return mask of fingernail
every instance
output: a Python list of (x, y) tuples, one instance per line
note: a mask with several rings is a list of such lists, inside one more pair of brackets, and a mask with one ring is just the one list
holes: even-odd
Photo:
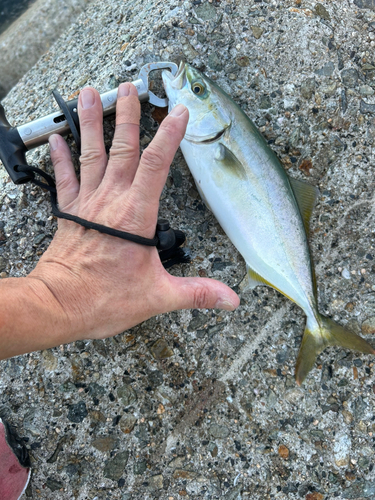
[(127, 83), (122, 83), (118, 88), (118, 97), (124, 97), (129, 95), (130, 91), (130, 85)]
[(228, 311), (232, 311), (236, 309), (236, 305), (234, 303), (227, 299), (219, 298), (215, 305), (215, 308), (220, 309), (226, 310)]
[(83, 109), (87, 109), (93, 106), (95, 101), (95, 97), (94, 92), (90, 89), (85, 89), (81, 91), (80, 96), (80, 101)]
[(177, 117), (182, 115), (187, 109), (184, 105), (180, 104), (175, 107), (174, 107), (170, 113), (170, 117), (171, 116)]
[(58, 145), (58, 139), (57, 135), (51, 135), (49, 138), (49, 144), (51, 151), (53, 151), (57, 149)]

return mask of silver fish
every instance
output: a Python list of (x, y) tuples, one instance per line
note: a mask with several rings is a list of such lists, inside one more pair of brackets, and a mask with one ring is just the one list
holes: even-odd
[(306, 327), (297, 360), (295, 372), (297, 383), (301, 384), (315, 363), (316, 357), (326, 346), (335, 345), (375, 355), (375, 351), (365, 340), (320, 314), (317, 307), (317, 296), (314, 272), (308, 244), (309, 222), (318, 193), (316, 188), (306, 183), (289, 177), (277, 157), (267, 144), (252, 122), (232, 99), (212, 81), (190, 65), (181, 63), (178, 73), (174, 76), (169, 72), (163, 71), (163, 82), (169, 101), (169, 111), (181, 102), (189, 109), (189, 121), (185, 137), (181, 143), (181, 149), (203, 199), (247, 264), (246, 290), (261, 284), (271, 286), (302, 308), (307, 317)]

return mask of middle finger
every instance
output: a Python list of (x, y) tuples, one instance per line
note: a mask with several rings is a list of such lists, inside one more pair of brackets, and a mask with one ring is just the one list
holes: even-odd
[(122, 189), (129, 188), (132, 182), (139, 163), (139, 136), (140, 106), (137, 89), (132, 83), (124, 83), (119, 86), (116, 110), (116, 127), (108, 164), (103, 183), (108, 183), (111, 187), (118, 186)]

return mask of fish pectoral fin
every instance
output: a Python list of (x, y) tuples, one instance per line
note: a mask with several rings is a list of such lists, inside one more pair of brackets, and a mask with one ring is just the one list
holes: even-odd
[(247, 178), (246, 170), (240, 161), (232, 151), (228, 147), (221, 143), (218, 143), (217, 148), (215, 152), (215, 159), (224, 170), (227, 173), (241, 180), (246, 180)]
[(240, 291), (243, 292), (247, 292), (253, 289), (257, 286), (261, 285), (265, 285), (270, 286), (270, 284), (257, 273), (247, 265), (247, 272), (244, 278), (239, 285)]
[(293, 178), (289, 177), (289, 180), (301, 213), (305, 229), (308, 236), (309, 236), (310, 228), (309, 229), (311, 216), (315, 205), (316, 200), (319, 194), (318, 188), (307, 183)]

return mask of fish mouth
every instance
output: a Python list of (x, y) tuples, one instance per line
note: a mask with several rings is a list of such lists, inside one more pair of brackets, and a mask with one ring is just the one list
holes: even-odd
[(186, 65), (184, 61), (181, 61), (179, 66), (177, 74), (175, 75), (175, 79), (176, 79), (181, 76), (182, 73), (185, 69)]
[(171, 87), (177, 90), (180, 90), (185, 85), (186, 81), (186, 66), (185, 62), (181, 61), (177, 72), (174, 76), (170, 71), (166, 70), (165, 69), (162, 73), (162, 77), (165, 89), (167, 83), (165, 82), (168, 82)]
[(187, 134), (185, 135), (184, 139), (185, 139), (190, 142), (196, 144), (211, 144), (216, 142), (221, 139), (230, 126), (230, 124), (226, 126), (223, 129), (216, 133), (205, 136), (198, 137)]

